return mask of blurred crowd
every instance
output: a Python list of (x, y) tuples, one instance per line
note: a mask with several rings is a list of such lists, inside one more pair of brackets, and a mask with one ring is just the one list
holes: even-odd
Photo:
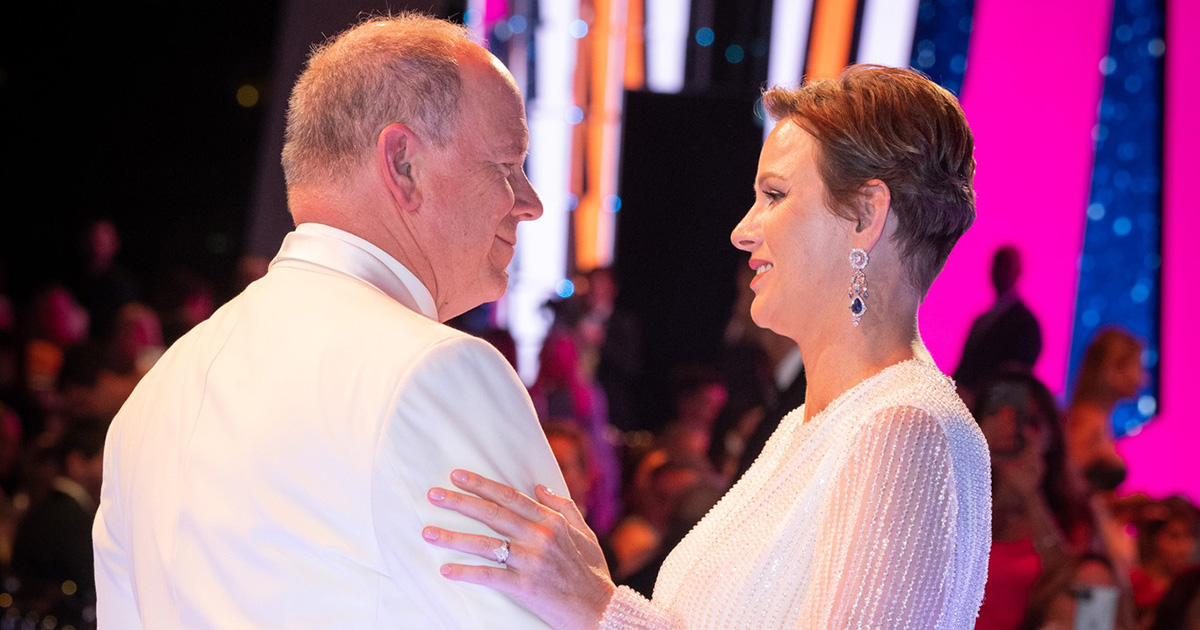
[[(1200, 568), (1197, 553), (1200, 511), (1185, 498), (1117, 494), (1126, 469), (1114, 446), (1110, 419), (1117, 405), (1137, 394), (1144, 382), (1141, 342), (1121, 329), (1105, 329), (1092, 340), (1065, 406), (1031, 372), (1042, 345), (1037, 321), (1016, 292), (1021, 262), (1015, 248), (998, 250), (991, 270), (996, 302), (973, 324), (954, 376), (991, 449), (993, 470), (993, 544), (979, 629), (1069, 630), (1086, 627), (1128, 630), (1200, 628)], [(804, 402), (805, 375), (798, 349), (791, 341), (754, 325), (750, 318), (749, 266), (743, 264), (720, 362), (676, 366), (667, 391), (655, 393), (670, 401), (668, 418), (648, 418), (638, 405), (646, 345), (637, 316), (621, 308), (617, 279), (610, 268), (595, 269), (576, 279), (576, 295), (546, 303), (554, 321), (544, 341), (530, 395), (572, 495), (603, 542), (614, 580), (650, 595), (664, 556), (742, 475), (789, 412)], [(95, 626), (90, 530), (100, 491), (105, 428), (141, 377), (174, 340), (211, 315), (221, 300), (213, 285), (195, 274), (178, 272), (149, 292), (138, 275), (119, 264), (120, 236), (111, 222), (94, 221), (85, 232), (74, 276), (41, 287), (19, 300), (8, 294), (0, 260), (0, 628), (82, 628)], [(469, 315), (450, 322), (489, 341), (517, 366), (516, 344), (505, 330), (477, 326)], [(234, 291), (266, 272), (265, 262), (251, 260), (231, 283)]]

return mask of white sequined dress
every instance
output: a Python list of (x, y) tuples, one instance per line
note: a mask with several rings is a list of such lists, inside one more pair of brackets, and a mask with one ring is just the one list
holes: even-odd
[(602, 630), (764, 629), (787, 628), (823, 630), (852, 628), (965, 630), (973, 628), (983, 593), (991, 534), (990, 461), (986, 443), (975, 421), (956, 394), (952, 381), (930, 363), (910, 360), (891, 366), (846, 392), (806, 423), (802, 407), (788, 414), (747, 473), (670, 554), (662, 567), (651, 602), (625, 587), (618, 588), (600, 624)]

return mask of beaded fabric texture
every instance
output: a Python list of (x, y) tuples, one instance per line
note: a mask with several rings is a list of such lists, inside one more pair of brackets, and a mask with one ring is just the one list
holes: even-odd
[(932, 365), (915, 358), (889, 367), (846, 392), (806, 423), (803, 406), (788, 414), (747, 473), (669, 555), (660, 572), (652, 603), (623, 586), (616, 591), (599, 626), (603, 630), (762, 629), (773, 628), (840, 629), (853, 628), (959, 630), (973, 628), (983, 594), (991, 536), (990, 458), (982, 433), (957, 394), (952, 381)]

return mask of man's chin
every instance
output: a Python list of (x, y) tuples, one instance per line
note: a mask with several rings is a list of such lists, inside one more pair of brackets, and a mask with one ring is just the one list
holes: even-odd
[(491, 279), (489, 286), (488, 295), (485, 302), (493, 302), (502, 298), (507, 292), (509, 281), (509, 275), (506, 270), (502, 270)]

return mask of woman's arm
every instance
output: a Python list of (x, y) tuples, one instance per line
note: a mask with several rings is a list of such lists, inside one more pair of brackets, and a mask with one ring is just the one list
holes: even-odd
[[(956, 516), (960, 505), (954, 478), (952, 453), (945, 430), (927, 412), (909, 407), (896, 407), (875, 416), (852, 440), (848, 462), (831, 477), (829, 509), (819, 522), (813, 566), (796, 628), (857, 628), (922, 629), (967, 627), (974, 622), (982, 592), (982, 575), (965, 583), (977, 582), (979, 593), (955, 593), (964, 582), (955, 579), (956, 570), (979, 572), (986, 566), (990, 525), (984, 520), (985, 532), (958, 532)], [(973, 562), (958, 564), (956, 554), (977, 552)]]
[[(537, 501), (511, 488), (466, 471), (454, 471), (452, 481), (458, 487), (478, 497), (436, 487), (429, 492), (430, 502), (483, 522), (509, 539), (508, 556), (505, 568), (451, 564), (442, 566), (442, 574), (450, 579), (484, 585), (510, 595), (554, 628), (561, 630), (672, 630), (675, 626), (667, 615), (629, 589), (615, 587), (609, 577), (602, 551), (593, 532), (586, 525), (579, 510), (571, 500), (551, 493), (543, 485), (536, 488)], [(466, 552), (494, 561), (503, 540), (427, 527), (422, 534), (431, 544)]]

